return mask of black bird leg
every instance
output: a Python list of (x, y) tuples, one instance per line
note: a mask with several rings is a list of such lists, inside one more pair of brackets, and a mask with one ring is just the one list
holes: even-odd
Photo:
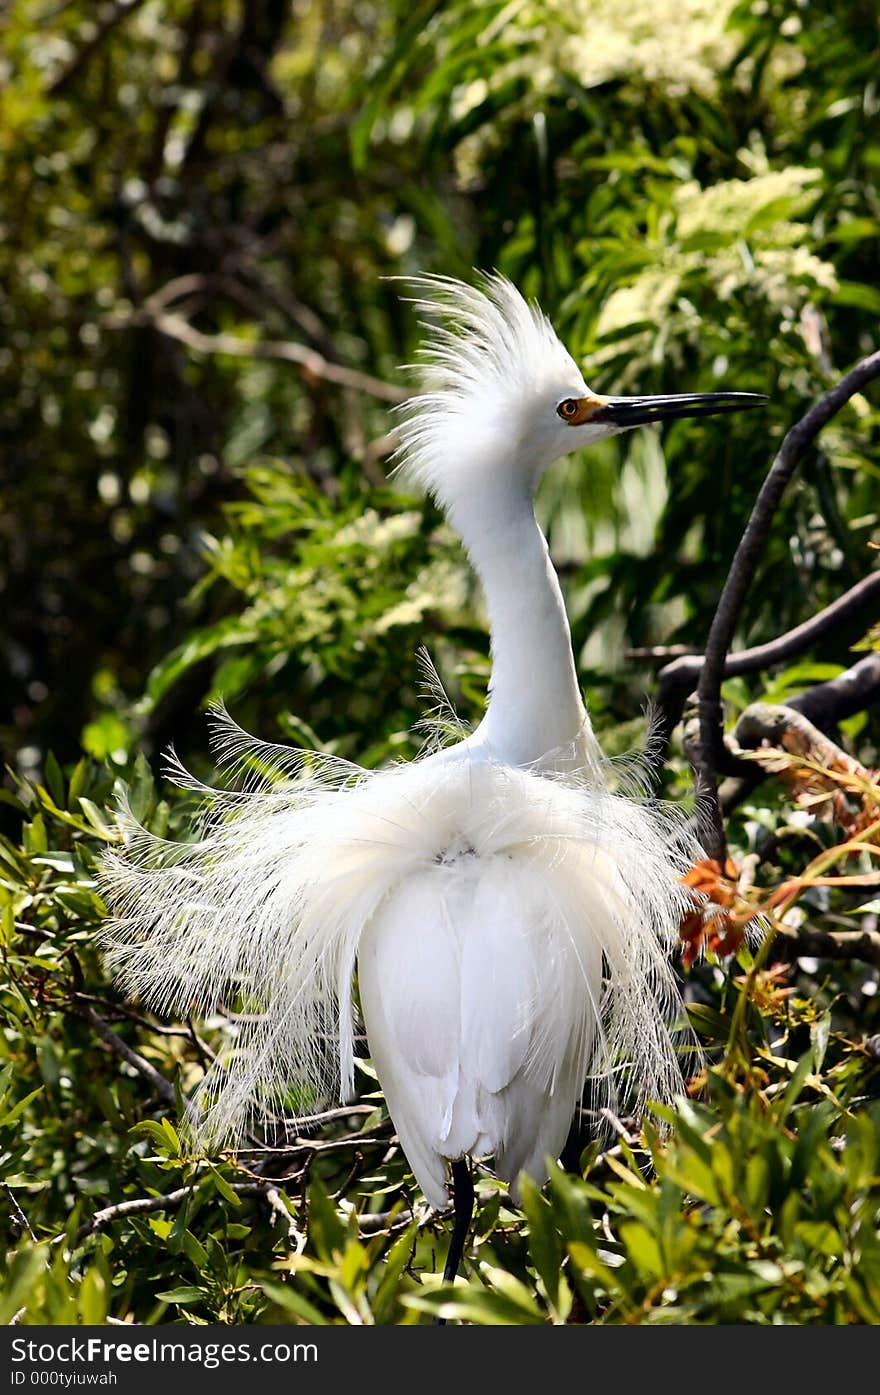
[(454, 1282), (464, 1250), (473, 1213), (475, 1196), (469, 1161), (467, 1157), (463, 1157), (451, 1163), (453, 1181), (455, 1221), (443, 1276), (444, 1282), (450, 1283)]
[[(473, 1214), (475, 1196), (469, 1161), (467, 1157), (463, 1157), (451, 1163), (453, 1183), (453, 1195), (455, 1219), (443, 1276), (444, 1283), (453, 1283), (455, 1279), (464, 1251)], [(435, 1325), (445, 1325), (445, 1319), (437, 1317), (434, 1321)]]
[[(443, 1276), (444, 1283), (454, 1283), (464, 1251), (473, 1214), (475, 1195), (469, 1160), (466, 1156), (452, 1162), (453, 1196), (455, 1219)], [(446, 1318), (436, 1317), (433, 1325), (446, 1325)]]

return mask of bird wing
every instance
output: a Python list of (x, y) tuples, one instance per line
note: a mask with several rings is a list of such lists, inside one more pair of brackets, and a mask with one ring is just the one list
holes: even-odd
[[(392, 893), (362, 937), (358, 960), (360, 996), (372, 1057), (403, 1147), (426, 1197), (435, 1207), (446, 1204), (446, 1159), (495, 1153), (501, 1175), (513, 1182), (523, 1165), (543, 1181), (547, 1154), (559, 1154), (581, 1086), (595, 1024), (590, 988), (563, 925), (558, 900), (544, 888), (528, 857), (462, 855), (451, 862), (421, 869)], [(597, 992), (602, 963), (597, 949), (588, 967)]]
[(430, 877), (419, 873), (397, 887), (363, 934), (358, 953), (358, 983), (362, 1010), (369, 1036), (370, 1052), (404, 1151), (427, 1200), (439, 1209), (447, 1204), (446, 1165), (437, 1144), (443, 1120), (451, 1118), (457, 1079), (457, 1061), (460, 1018), (458, 946), (443, 896), (438, 899)]

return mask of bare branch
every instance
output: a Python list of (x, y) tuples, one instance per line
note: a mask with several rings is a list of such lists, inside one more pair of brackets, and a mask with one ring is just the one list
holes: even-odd
[(271, 1210), (281, 1218), (287, 1230), (289, 1242), (296, 1253), (300, 1253), (304, 1247), (306, 1238), (304, 1233), (300, 1230), (292, 1213), (288, 1210), (282, 1195), (276, 1186), (266, 1186), (263, 1195)]
[(285, 1126), (290, 1130), (299, 1133), (304, 1129), (345, 1118), (371, 1114), (375, 1112), (378, 1106), (374, 1104), (349, 1104), (335, 1107), (317, 1113), (284, 1120)]
[(23, 1232), (26, 1230), (32, 1240), (37, 1244), (37, 1237), (32, 1228), (27, 1216), (20, 1205), (13, 1191), (7, 1183), (3, 1181), (2, 1185), (9, 1201), (19, 1226)]
[(704, 824), (703, 839), (708, 854), (723, 864), (726, 854), (726, 841), (717, 790), (717, 759), (723, 743), (723, 718), (720, 695), (727, 655), (745, 598), (752, 581), (782, 495), (809, 445), (833, 416), (856, 393), (880, 375), (880, 350), (864, 359), (810, 408), (804, 417), (789, 430), (763, 484), (732, 563), (710, 630), (697, 688), (700, 714), (700, 766), (698, 772), (698, 796)]
[[(128, 1199), (95, 1212), (91, 1219), (83, 1224), (77, 1234), (77, 1244), (90, 1235), (100, 1231), (110, 1223), (128, 1216), (150, 1213), (156, 1211), (175, 1211), (195, 1192), (195, 1184), (173, 1190), (166, 1194), (152, 1197)], [(260, 1195), (267, 1191), (266, 1185), (258, 1182), (230, 1183), (234, 1191), (243, 1195)]]
[[(854, 622), (863, 612), (872, 616), (880, 612), (880, 570), (869, 574), (823, 610), (774, 640), (725, 656), (723, 678), (758, 672), (793, 659), (827, 636)], [(703, 655), (691, 653), (678, 656), (660, 671), (653, 710), (656, 715), (656, 727), (652, 734), (660, 746), (654, 759), (659, 769), (665, 760), (672, 732), (681, 718), (687, 698), (696, 688), (704, 663)], [(644, 659), (653, 656), (664, 657), (664, 651), (631, 651), (633, 659)]]
[(181, 314), (167, 310), (166, 305), (182, 296), (204, 290), (205, 278), (199, 275), (176, 278), (146, 300), (142, 308), (123, 317), (111, 315), (103, 323), (110, 329), (124, 329), (136, 326), (147, 326), (182, 344), (195, 354), (228, 356), (257, 360), (271, 360), (292, 363), (301, 370), (303, 377), (337, 384), (394, 404), (402, 403), (410, 395), (406, 390), (363, 372), (330, 361), (314, 349), (294, 341), (282, 340), (248, 340), (229, 333), (206, 334), (197, 329)]
[(880, 652), (871, 652), (838, 676), (791, 698), (786, 705), (793, 708), (815, 725), (824, 728), (834, 725), (867, 708), (880, 697)]
[[(392, 1211), (368, 1213), (358, 1216), (359, 1231), (364, 1235), (374, 1235), (384, 1232), (390, 1233), (397, 1229), (403, 1229), (412, 1222), (413, 1212), (407, 1208), (399, 1211)], [(437, 1213), (430, 1209), (426, 1209), (421, 1224), (433, 1219)]]
[(115, 1054), (122, 1058), (150, 1083), (163, 1100), (176, 1109), (177, 1099), (173, 1085), (143, 1057), (125, 1042), (91, 1006), (78, 1004), (77, 1009), (90, 1023), (101, 1038)]
[(694, 649), (684, 644), (672, 644), (668, 645), (653, 645), (630, 648), (624, 651), (624, 657), (627, 662), (640, 663), (648, 663), (660, 661), (666, 664), (683, 657), (702, 658)]
[[(825, 608), (775, 639), (728, 655), (724, 661), (724, 678), (737, 678), (744, 674), (755, 674), (788, 662), (816, 643), (855, 621), (864, 612), (875, 616), (880, 610), (880, 572), (871, 572)], [(696, 688), (703, 665), (703, 655), (673, 644), (652, 649), (631, 649), (625, 656), (639, 664), (657, 657), (673, 660), (660, 670), (654, 705), (660, 712), (661, 726), (669, 734), (681, 718), (686, 699)]]
[[(797, 726), (810, 744), (820, 750), (832, 746), (836, 752), (840, 749), (829, 740), (828, 735), (845, 718), (865, 709), (880, 698), (880, 653), (870, 653), (840, 675), (788, 699), (785, 704), (769, 708), (764, 704), (754, 703), (742, 713), (734, 730), (732, 740), (724, 739), (732, 759), (736, 757), (737, 747), (751, 747), (765, 740), (776, 742), (780, 734), (780, 720), (787, 727)], [(719, 802), (725, 815), (739, 805), (767, 776), (767, 772), (752, 762), (739, 762), (730, 779), (724, 781), (719, 790)]]
[(874, 965), (880, 966), (880, 933), (865, 929), (853, 931), (826, 931), (807, 927), (797, 928), (782, 927), (777, 929), (773, 947), (773, 955), (791, 959), (806, 957), (840, 960), (857, 960)]
[(735, 726), (732, 745), (734, 749), (756, 751), (765, 742), (780, 750), (801, 752), (810, 760), (829, 769), (850, 770), (868, 776), (868, 772), (797, 709), (787, 704), (770, 704), (757, 701), (744, 710)]

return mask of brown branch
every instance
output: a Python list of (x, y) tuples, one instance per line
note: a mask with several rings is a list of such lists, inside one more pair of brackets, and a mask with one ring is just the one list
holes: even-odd
[(843, 960), (857, 959), (868, 964), (880, 966), (880, 933), (868, 930), (846, 931), (827, 931), (811, 928), (800, 928), (778, 927), (772, 953), (791, 959), (807, 956), (826, 959)]
[[(731, 738), (724, 741), (731, 760), (736, 761), (737, 749), (756, 746), (764, 739), (777, 744), (786, 729), (797, 727), (806, 739), (818, 749), (840, 750), (827, 735), (845, 718), (865, 709), (880, 698), (880, 654), (871, 652), (843, 673), (787, 700), (785, 704), (770, 707), (761, 703), (752, 704), (741, 714)], [(740, 761), (734, 768), (733, 778), (724, 781), (719, 790), (719, 806), (726, 815), (740, 804), (767, 777), (768, 772), (752, 761)]]
[(182, 1026), (167, 1025), (151, 1020), (120, 1002), (109, 1002), (100, 996), (77, 991), (75, 996), (78, 1003), (88, 1003), (101, 1008), (104, 1012), (113, 1014), (143, 1028), (156, 1035), (177, 1036), (190, 1040), (201, 1058), (212, 1060), (216, 1059), (216, 1055), (210, 1047), (197, 1033), (190, 1019)]
[(330, 361), (314, 349), (294, 341), (280, 340), (262, 340), (250, 341), (228, 333), (207, 334), (197, 329), (182, 315), (165, 309), (170, 300), (204, 289), (204, 277), (188, 276), (175, 279), (146, 300), (142, 308), (124, 317), (110, 316), (103, 323), (112, 330), (147, 326), (182, 344), (193, 353), (286, 362), (296, 365), (305, 377), (337, 384), (394, 404), (402, 403), (410, 395), (406, 390), (358, 370)]
[(701, 658), (694, 649), (684, 644), (672, 644), (668, 645), (654, 645), (629, 648), (624, 651), (624, 658), (627, 662), (640, 663), (649, 663), (661, 661), (666, 664), (684, 657)]
[(709, 855), (723, 864), (726, 854), (726, 841), (718, 794), (716, 769), (723, 744), (723, 718), (720, 694), (727, 656), (744, 601), (760, 560), (779, 502), (804, 453), (822, 429), (852, 396), (880, 375), (880, 350), (864, 359), (810, 408), (803, 418), (789, 430), (763, 484), (734, 557), (710, 629), (697, 688), (700, 720), (700, 764), (697, 772), (699, 806), (702, 812), (703, 840)]
[(177, 1099), (173, 1085), (120, 1037), (111, 1028), (90, 1005), (80, 1006), (76, 1009), (93, 1027), (97, 1033), (113, 1052), (124, 1060), (154, 1087), (156, 1091), (167, 1103), (176, 1108)]
[(284, 1120), (285, 1126), (299, 1133), (305, 1128), (312, 1127), (344, 1118), (370, 1114), (376, 1112), (376, 1104), (348, 1104), (331, 1108), (320, 1112)]
[(263, 1195), (271, 1210), (282, 1219), (286, 1227), (289, 1241), (294, 1249), (298, 1252), (302, 1249), (305, 1239), (297, 1224), (295, 1216), (287, 1208), (282, 1195), (276, 1186), (271, 1185), (264, 1188)]
[[(358, 1226), (362, 1235), (374, 1235), (384, 1232), (390, 1233), (397, 1229), (403, 1229), (412, 1222), (413, 1212), (407, 1208), (402, 1210), (370, 1213), (358, 1216)], [(434, 1219), (436, 1213), (431, 1210), (425, 1213), (421, 1221), (422, 1225)]]
[[(870, 573), (824, 609), (774, 640), (726, 656), (723, 676), (727, 678), (758, 672), (791, 660), (827, 636), (854, 622), (863, 613), (880, 614), (880, 571)], [(657, 735), (664, 743), (658, 758), (658, 765), (665, 759), (672, 731), (681, 718), (687, 697), (696, 689), (704, 663), (703, 655), (691, 652), (677, 655), (659, 671), (657, 693), (653, 703), (657, 722)], [(652, 658), (673, 657), (669, 649), (630, 650), (629, 657), (640, 662)]]
[[(129, 1199), (101, 1209), (82, 1225), (77, 1233), (76, 1242), (79, 1243), (90, 1235), (98, 1232), (114, 1221), (132, 1215), (139, 1215), (162, 1210), (175, 1211), (195, 1192), (195, 1183), (160, 1196)], [(236, 1183), (229, 1184), (235, 1192), (245, 1195), (259, 1195), (267, 1193), (267, 1186), (258, 1182)]]
[(791, 698), (786, 705), (793, 708), (818, 727), (825, 728), (834, 725), (867, 708), (880, 698), (880, 652), (870, 652), (835, 678), (827, 681)]

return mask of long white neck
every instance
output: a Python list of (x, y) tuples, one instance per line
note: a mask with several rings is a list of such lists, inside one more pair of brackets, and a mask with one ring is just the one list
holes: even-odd
[(530, 495), (525, 489), (512, 494), (489, 492), (485, 498), (471, 498), (466, 506), (453, 505), (449, 510), (450, 521), (460, 534), (485, 592), (490, 621), (493, 665), (487, 713), (478, 731), (499, 758), (519, 766), (537, 762), (560, 767), (594, 762), (598, 753), (581, 696), (572, 651), (570, 631), (558, 578), (551, 562), (548, 547), (536, 519)]

